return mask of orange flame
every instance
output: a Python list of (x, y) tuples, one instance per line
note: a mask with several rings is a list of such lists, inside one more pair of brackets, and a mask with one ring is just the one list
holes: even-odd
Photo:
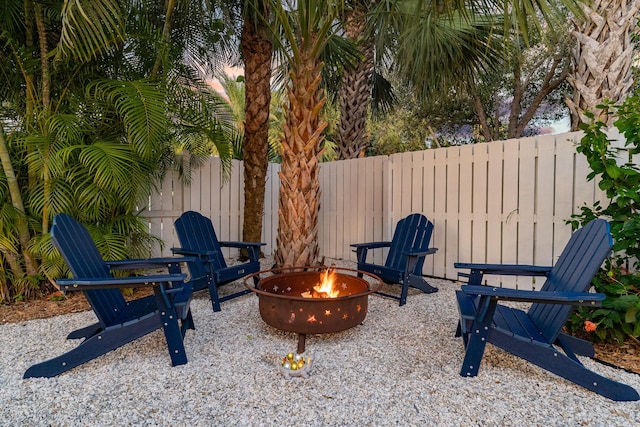
[(326, 294), (322, 296), (324, 297), (335, 298), (339, 295), (339, 291), (335, 285), (337, 278), (337, 273), (332, 269), (328, 269), (321, 275), (321, 283), (313, 287), (315, 291), (320, 294)]
[(301, 295), (306, 298), (334, 298), (338, 297), (340, 292), (336, 285), (336, 282), (338, 277), (336, 272), (332, 268), (328, 268), (325, 272), (321, 274), (321, 282), (314, 287), (312, 292), (305, 292)]

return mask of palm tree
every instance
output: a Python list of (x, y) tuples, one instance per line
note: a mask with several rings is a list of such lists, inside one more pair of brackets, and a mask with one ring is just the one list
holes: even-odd
[(367, 21), (369, 10), (375, 5), (376, 1), (355, 0), (349, 1), (342, 18), (345, 23), (345, 36), (356, 43), (361, 53), (361, 58), (352, 66), (345, 67), (341, 80), (338, 100), (340, 112), (340, 121), (338, 130), (337, 153), (337, 159), (350, 159), (362, 156), (368, 144), (366, 133), (367, 118), (372, 95), (374, 64), (374, 38), (372, 34), (367, 28)]
[(287, 87), (288, 102), (285, 107), (285, 119), (281, 153), (282, 159), (280, 175), (279, 223), (275, 261), (277, 267), (298, 267), (317, 264), (319, 252), (317, 237), (320, 190), (318, 175), (323, 138), (323, 132), (327, 125), (320, 113), (326, 101), (321, 74), (324, 63), (321, 59), (331, 53), (336, 54), (357, 55), (354, 46), (338, 36), (340, 30), (339, 21), (343, 6), (340, 1), (322, 0), (318, 1), (308, 0), (282, 2), (273, 0), (270, 7), (276, 21), (280, 25), (277, 39), (282, 43), (280, 63), (286, 64), (289, 72), (289, 83)]
[(245, 68), (245, 119), (243, 148), (244, 170), (244, 198), (243, 241), (261, 241), (266, 179), (268, 164), (269, 109), (271, 102), (271, 83), (273, 46), (267, 26), (270, 14), (268, 2), (264, 0), (255, 0), (245, 4), (244, 9), (241, 46)]
[(590, 121), (584, 112), (592, 112), (596, 121), (601, 121), (610, 127), (616, 118), (612, 115), (607, 115), (603, 109), (597, 106), (608, 101), (617, 104), (623, 103), (633, 84), (632, 68), (634, 57), (635, 39), (630, 36), (637, 27), (637, 17), (640, 6), (640, 1), (615, 0), (611, 1), (597, 0), (584, 5), (585, 20), (574, 19), (574, 34), (578, 43), (573, 55), (574, 69), (568, 80), (574, 89), (572, 99), (565, 99), (571, 111), (571, 126), (575, 131), (581, 123)]

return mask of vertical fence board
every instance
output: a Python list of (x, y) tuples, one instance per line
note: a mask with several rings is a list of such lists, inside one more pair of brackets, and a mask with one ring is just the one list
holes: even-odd
[(473, 191), (473, 145), (460, 146), (460, 155), (459, 162), (460, 176), (458, 188), (459, 212), (459, 228), (458, 249), (455, 258), (461, 262), (473, 262), (472, 255), (472, 205), (474, 196)]
[(486, 248), (487, 240), (486, 229), (487, 195), (488, 151), (489, 144), (478, 144), (474, 146), (473, 159), (473, 182), (472, 225), (472, 258), (473, 262), (485, 263), (487, 259), (486, 254)]
[(336, 258), (340, 258), (339, 248), (341, 247), (344, 235), (345, 222), (344, 215), (348, 205), (345, 202), (345, 195), (346, 187), (348, 187), (348, 181), (349, 177), (346, 173), (348, 162), (344, 160), (336, 170), (336, 184), (337, 195), (336, 202), (336, 221), (335, 226), (336, 240), (335, 249)]
[[(486, 213), (486, 229), (485, 243), (486, 251), (485, 258), (488, 263), (502, 262), (502, 249), (503, 245), (502, 224), (503, 219), (502, 212), (503, 172), (503, 141), (497, 141), (487, 144), (488, 153), (487, 172), (487, 184), (486, 192), (487, 196)], [(504, 279), (500, 275), (499, 281), (504, 284)]]
[(331, 171), (330, 184), (329, 188), (333, 193), (330, 198), (330, 205), (331, 213), (328, 224), (329, 228), (325, 232), (330, 233), (330, 250), (333, 257), (337, 257), (337, 250), (338, 232), (341, 221), (339, 221), (339, 217), (338, 200), (342, 197), (341, 186), (342, 181), (338, 179), (345, 163), (341, 162), (337, 165), (328, 170)]
[(552, 251), (552, 262), (555, 263), (561, 252), (571, 236), (571, 228), (566, 226), (565, 222), (570, 219), (574, 206), (573, 196), (574, 190), (575, 162), (574, 158), (575, 154), (575, 148), (572, 143), (564, 138), (560, 138), (556, 141), (555, 190), (554, 223), (554, 231)]
[(538, 158), (536, 174), (537, 179), (536, 183), (535, 218), (536, 222), (535, 227), (535, 236), (534, 263), (540, 265), (553, 265), (552, 253), (549, 249), (553, 246), (554, 206), (555, 166), (555, 136), (550, 135), (537, 138)]
[(265, 199), (265, 210), (263, 218), (263, 240), (266, 244), (263, 248), (265, 254), (272, 254), (275, 252), (278, 226), (279, 222), (278, 214), (279, 196), (279, 178), (280, 164), (270, 164), (267, 171)]
[[(361, 159), (360, 163), (364, 168), (360, 176), (364, 177), (363, 187), (364, 201), (364, 209), (362, 215), (361, 221), (364, 225), (363, 233), (359, 238), (358, 242), (368, 242), (374, 240), (374, 231), (375, 227), (374, 214), (374, 203), (375, 171), (374, 167), (375, 163), (375, 158), (367, 158)], [(351, 251), (350, 259), (355, 259)]]
[(363, 242), (367, 240), (365, 236), (367, 219), (366, 200), (367, 196), (366, 191), (367, 187), (366, 182), (368, 177), (367, 172), (367, 161), (355, 160), (353, 171), (356, 175), (354, 180), (350, 184), (356, 187), (356, 195), (357, 205), (355, 215), (352, 216), (355, 223), (354, 229), (355, 233), (353, 239), (345, 244), (344, 253), (344, 258), (350, 259), (350, 243)]
[(274, 172), (274, 164), (269, 164), (265, 178), (265, 198), (262, 222), (261, 242), (267, 243), (263, 247), (262, 245), (261, 250), (265, 255), (273, 253), (276, 238), (275, 233), (272, 233), (273, 225), (273, 217), (277, 215), (278, 208), (277, 207), (277, 199), (274, 206), (273, 193), (272, 176)]
[(322, 253), (331, 253), (329, 246), (329, 238), (330, 234), (327, 232), (331, 215), (330, 210), (332, 191), (330, 185), (330, 178), (331, 174), (329, 170), (331, 166), (330, 163), (325, 162), (320, 165), (319, 177), (321, 192), (320, 212), (318, 220), (318, 244)]
[(445, 212), (446, 229), (445, 240), (445, 273), (446, 277), (453, 278), (457, 278), (457, 272), (452, 265), (458, 260), (459, 236), (459, 197), (458, 193), (459, 189), (460, 163), (460, 147), (450, 147), (447, 149), (446, 168), (446, 175)]
[[(535, 190), (536, 166), (536, 147), (534, 138), (524, 138), (520, 140), (520, 151), (519, 160), (520, 164), (518, 182), (519, 182), (518, 195), (518, 264), (534, 264), (535, 231), (534, 226), (535, 214), (534, 210)], [(532, 279), (519, 277), (517, 280), (517, 287), (523, 289), (532, 289)]]
[[(384, 240), (385, 220), (385, 201), (384, 196), (386, 193), (386, 182), (388, 174), (386, 170), (387, 161), (387, 157), (381, 156), (377, 156), (372, 159), (370, 164), (372, 175), (372, 197), (373, 201), (372, 208), (373, 209), (372, 231), (367, 240), (372, 241), (380, 241)], [(374, 263), (380, 264), (384, 262), (382, 251), (374, 251), (372, 259)], [(352, 251), (351, 259), (355, 260), (355, 255)]]
[[(502, 187), (502, 207), (501, 212), (502, 234), (502, 252), (499, 262), (507, 264), (516, 264), (518, 261), (518, 233), (519, 167), (520, 144), (518, 140), (509, 140), (504, 143), (504, 153)], [(503, 287), (516, 287), (517, 279), (513, 276), (502, 276), (501, 278)]]
[[(423, 159), (422, 199), (423, 213), (429, 220), (435, 223), (434, 201), (435, 187), (435, 154), (436, 150), (428, 150), (424, 152)], [(424, 274), (430, 275), (434, 275), (434, 268), (435, 256), (429, 256), (425, 261)], [(432, 239), (431, 247), (437, 247)], [(438, 250), (444, 251), (444, 248)]]
[(410, 161), (411, 163), (410, 169), (411, 173), (411, 186), (409, 194), (411, 195), (411, 200), (410, 198), (411, 205), (410, 209), (411, 213), (423, 213), (423, 202), (422, 198), (423, 190), (422, 188), (423, 184), (423, 175), (424, 171), (423, 166), (423, 159), (424, 151), (419, 151), (417, 152), (412, 152)]
[(194, 207), (194, 209), (203, 215), (208, 217), (214, 222), (214, 227), (219, 225), (212, 216), (212, 201), (218, 197), (219, 186), (214, 186), (212, 182), (212, 175), (220, 173), (221, 172), (213, 170), (218, 167), (219, 161), (215, 158), (211, 158), (209, 162), (205, 162), (198, 170), (198, 178), (195, 187), (192, 183), (192, 202), (197, 198), (201, 199)]
[(339, 248), (339, 254), (341, 259), (349, 259), (350, 253), (350, 244), (359, 241), (358, 234), (358, 225), (360, 221), (358, 209), (359, 200), (358, 193), (358, 166), (359, 162), (356, 158), (348, 161), (345, 179), (344, 183), (344, 187), (350, 189), (345, 198), (345, 209), (344, 216), (345, 227), (342, 235), (343, 239)]
[(441, 277), (446, 277), (447, 231), (446, 209), (447, 181), (447, 154), (449, 149), (444, 149), (436, 150), (435, 157), (435, 161), (434, 182), (440, 184), (435, 186), (434, 199), (434, 215), (433, 219), (434, 225), (434, 234), (432, 238), (435, 247), (439, 249), (434, 256), (434, 275)]

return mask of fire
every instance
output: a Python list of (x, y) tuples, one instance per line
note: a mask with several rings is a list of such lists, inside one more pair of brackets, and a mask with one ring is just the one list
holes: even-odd
[(315, 285), (312, 292), (309, 291), (302, 293), (302, 296), (306, 298), (335, 298), (339, 296), (340, 290), (337, 288), (336, 283), (338, 276), (334, 269), (330, 268), (324, 271), (321, 275), (321, 281), (319, 284)]

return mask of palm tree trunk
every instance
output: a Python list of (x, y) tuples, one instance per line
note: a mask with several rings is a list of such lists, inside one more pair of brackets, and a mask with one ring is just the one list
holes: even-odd
[[(41, 70), (41, 85), (43, 116), (38, 120), (46, 120), (50, 113), (51, 95), (51, 79), (49, 67), (49, 52), (47, 42), (47, 35), (42, 8), (40, 4), (34, 3), (35, 13), (35, 19), (40, 50)], [(50, 181), (49, 164), (45, 161), (43, 165), (43, 170), (42, 174), (44, 193), (44, 201), (42, 213), (42, 234), (48, 233), (49, 215), (49, 200), (51, 200), (51, 188)]]
[(34, 4), (35, 10), (35, 19), (38, 36), (40, 50), (41, 74), (42, 83), (41, 81), (42, 105), (46, 111), (50, 108), (51, 95), (50, 97), (51, 87), (51, 79), (49, 69), (48, 51), (47, 40), (47, 33), (45, 27), (43, 14), (41, 5), (37, 3)]
[(243, 151), (244, 175), (244, 208), (243, 241), (262, 241), (262, 228), (267, 168), (268, 168), (268, 147), (269, 115), (271, 99), (271, 79), (272, 69), (271, 64), (273, 47), (265, 27), (258, 24), (248, 15), (243, 23), (242, 44), (242, 50), (245, 67), (245, 117)]
[(345, 68), (341, 83), (339, 95), (340, 121), (338, 132), (338, 142), (336, 151), (338, 159), (351, 159), (363, 156), (368, 143), (366, 136), (366, 124), (368, 109), (371, 102), (372, 80), (371, 80), (374, 68), (374, 42), (372, 38), (365, 35), (366, 15), (367, 11), (366, 6), (358, 3), (350, 13), (346, 15), (345, 34), (350, 39), (356, 41), (363, 57), (355, 66)]
[[(26, 119), (24, 124), (27, 131), (29, 131), (33, 125), (32, 120), (35, 107), (34, 103), (36, 97), (34, 87), (34, 82), (35, 80), (32, 68), (28, 71), (23, 65), (19, 55), (15, 51), (14, 55), (16, 62), (20, 67), (25, 80), (25, 93), (26, 91), (25, 103)], [(33, 31), (31, 21), (33, 14), (33, 2), (30, 0), (25, 0), (24, 6), (25, 8), (25, 45), (30, 49), (33, 45)]]
[(173, 13), (176, 5), (176, 0), (168, 0), (165, 12), (165, 20), (163, 28), (161, 43), (161, 48), (157, 56), (153, 67), (151, 71), (151, 78), (155, 79), (161, 67), (164, 55), (164, 51), (169, 43), (171, 34), (171, 25)]
[(571, 115), (571, 125), (573, 130), (577, 130), (580, 123), (591, 121), (585, 115), (586, 110), (594, 113), (595, 119), (604, 122), (610, 127), (616, 119), (613, 115), (607, 115), (596, 106), (608, 100), (618, 104), (623, 102), (633, 84), (632, 66), (635, 41), (631, 37), (631, 32), (636, 26), (636, 18), (640, 5), (640, 0), (595, 0), (592, 7), (584, 6), (587, 18), (585, 23), (574, 22), (575, 29), (573, 33), (577, 40), (577, 46), (574, 51), (574, 72), (567, 79), (574, 89), (572, 99), (566, 99)]
[(288, 91), (289, 106), (284, 127), (284, 137), (282, 143), (282, 160), (280, 176), (279, 223), (275, 261), (277, 267), (299, 267), (317, 264), (319, 255), (318, 236), (318, 220), (320, 204), (319, 166), (323, 133), (328, 123), (320, 118), (320, 112), (326, 101), (323, 90), (320, 86), (321, 80), (320, 71), (324, 65), (303, 52), (298, 66), (291, 72), (291, 85)]
[[(37, 263), (28, 250), (30, 237), (22, 196), (19, 185), (16, 178), (14, 169), (11, 160), (3, 129), (0, 128), (0, 159), (7, 182), (12, 203), (14, 207), (18, 212), (19, 217), (16, 224), (18, 231), (18, 235), (25, 263), (26, 271), (29, 276), (36, 276), (38, 273)], [(14, 271), (14, 275), (21, 278), (24, 274), (20, 266), (20, 271)]]

